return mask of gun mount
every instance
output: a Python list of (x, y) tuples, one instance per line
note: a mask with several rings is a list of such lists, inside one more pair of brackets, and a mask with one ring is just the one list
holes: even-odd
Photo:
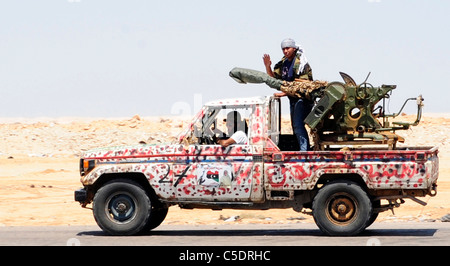
[[(297, 80), (293, 82), (288, 82), (275, 79), (260, 71), (239, 68), (235, 68), (229, 72), (232, 78), (241, 83), (265, 83), (270, 87), (284, 92), (289, 95), (307, 98), (317, 103), (304, 121), (310, 128), (313, 136), (315, 150), (326, 150), (332, 145), (368, 145), (387, 144), (390, 149), (395, 149), (397, 142), (404, 142), (404, 138), (396, 134), (396, 130), (405, 130), (417, 125), (421, 119), (423, 104), (423, 99), (421, 95), (416, 98), (410, 98), (406, 100), (399, 112), (392, 114), (385, 114), (385, 99), (389, 98), (396, 85), (382, 85), (376, 88), (367, 82), (367, 77), (365, 81), (359, 85), (347, 74), (340, 72), (344, 82), (333, 82)], [(413, 122), (392, 122), (388, 120), (399, 115), (409, 100), (417, 100), (417, 119)], [(376, 105), (382, 100), (382, 105)]]

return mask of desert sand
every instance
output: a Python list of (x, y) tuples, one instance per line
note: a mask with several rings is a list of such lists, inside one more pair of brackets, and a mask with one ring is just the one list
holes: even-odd
[[(162, 143), (172, 140), (190, 119), (174, 117), (135, 117), (113, 119), (91, 118), (0, 118), (0, 226), (88, 225), (95, 224), (91, 209), (82, 209), (73, 197), (73, 191), (81, 187), (79, 172), (79, 155), (85, 150), (96, 147), (143, 143)], [(395, 208), (395, 214), (389, 211), (381, 213), (376, 222), (418, 221), (441, 222), (441, 218), (450, 212), (450, 114), (425, 114), (420, 124), (406, 131), (399, 131), (398, 134), (406, 138), (405, 146), (439, 146), (440, 176), (438, 182), (438, 193), (436, 197), (419, 198), (429, 203), (425, 207), (408, 200), (399, 208)], [(233, 223), (313, 223), (312, 217), (305, 213), (297, 213), (290, 209), (275, 209), (262, 211), (232, 210), (215, 211), (209, 210), (185, 210), (172, 206), (163, 224), (210, 224)], [(411, 121), (416, 117), (411, 115), (403, 115), (396, 120)], [(283, 131), (290, 131), (290, 122), (283, 119)]]

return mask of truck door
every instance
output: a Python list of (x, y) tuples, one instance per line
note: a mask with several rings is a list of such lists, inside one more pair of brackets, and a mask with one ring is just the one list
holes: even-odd
[[(252, 146), (250, 144), (249, 130), (252, 112), (252, 108), (248, 106), (233, 105), (209, 108), (202, 119), (198, 120), (195, 129), (199, 142), (189, 145), (189, 155), (184, 162), (176, 163), (177, 170), (174, 174), (174, 190), (178, 199), (189, 201), (250, 201), (252, 192), (254, 166)], [(239, 125), (234, 130), (241, 130), (245, 132), (248, 138), (246, 143), (231, 145), (227, 147), (223, 147), (213, 142), (213, 136), (220, 138), (226, 138), (230, 137), (226, 124), (231, 121), (226, 121), (227, 115), (231, 112), (238, 112)], [(257, 171), (262, 170), (262, 167), (258, 167)]]

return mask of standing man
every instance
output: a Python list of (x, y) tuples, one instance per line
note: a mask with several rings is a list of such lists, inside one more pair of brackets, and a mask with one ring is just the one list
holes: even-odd
[[(282, 41), (281, 46), (284, 56), (275, 66), (273, 71), (271, 68), (272, 63), (269, 54), (263, 54), (263, 61), (268, 75), (272, 77), (286, 81), (293, 81), (297, 79), (313, 80), (311, 68), (301, 47), (297, 46), (293, 39), (288, 38)], [(292, 128), (300, 146), (300, 151), (306, 151), (310, 149), (309, 137), (305, 127), (304, 120), (311, 111), (314, 103), (309, 100), (296, 97), (288, 96), (290, 104), (290, 111)], [(276, 93), (273, 95), (280, 97), (286, 96), (286, 94), (282, 92), (283, 93)]]

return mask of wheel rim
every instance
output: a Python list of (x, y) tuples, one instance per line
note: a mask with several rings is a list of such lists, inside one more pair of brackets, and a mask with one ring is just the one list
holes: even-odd
[(327, 209), (326, 214), (328, 219), (332, 222), (337, 225), (346, 225), (352, 223), (356, 219), (358, 212), (358, 207), (357, 202), (353, 196), (347, 193), (338, 193), (331, 196), (327, 202)]
[(117, 223), (126, 223), (130, 221), (135, 217), (136, 213), (136, 203), (135, 205), (136, 200), (131, 195), (124, 193), (116, 193), (108, 198), (105, 210), (111, 220)]

